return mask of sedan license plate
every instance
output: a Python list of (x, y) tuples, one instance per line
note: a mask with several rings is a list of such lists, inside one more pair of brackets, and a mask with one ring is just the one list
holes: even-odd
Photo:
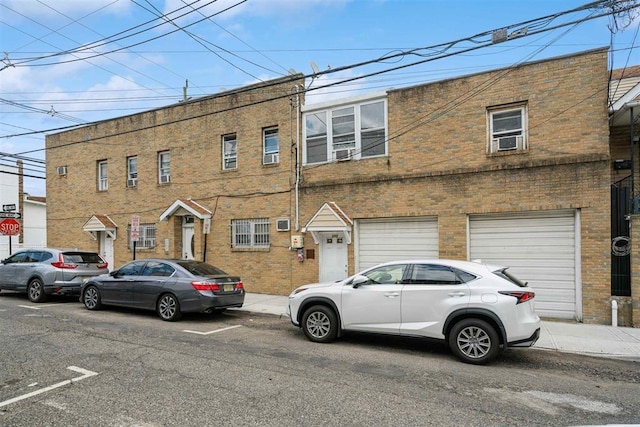
[(227, 284), (223, 285), (223, 291), (226, 292), (230, 292), (234, 291), (234, 285), (232, 284)]

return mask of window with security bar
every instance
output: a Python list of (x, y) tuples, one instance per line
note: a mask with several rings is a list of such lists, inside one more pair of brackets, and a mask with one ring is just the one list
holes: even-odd
[(232, 246), (235, 248), (268, 248), (270, 244), (270, 224), (268, 218), (260, 218), (258, 219), (244, 219), (232, 220), (231, 224), (232, 230)]
[[(139, 237), (136, 243), (136, 249), (150, 249), (156, 247), (156, 224), (139, 224)], [(127, 228), (127, 247), (131, 249), (133, 245), (131, 238), (131, 225), (129, 224)]]

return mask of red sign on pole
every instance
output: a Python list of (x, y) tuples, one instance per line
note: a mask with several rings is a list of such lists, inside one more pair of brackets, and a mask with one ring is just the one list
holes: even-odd
[(133, 242), (137, 242), (139, 238), (139, 232), (140, 218), (137, 214), (132, 216), (131, 227), (131, 241)]
[(17, 235), (20, 233), (21, 227), (19, 222), (12, 218), (7, 218), (0, 221), (0, 234), (11, 236)]

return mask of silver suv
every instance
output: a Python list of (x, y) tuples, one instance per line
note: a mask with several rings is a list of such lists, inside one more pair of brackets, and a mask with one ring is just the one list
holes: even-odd
[(47, 301), (49, 295), (59, 295), (64, 294), (79, 295), (81, 286), (84, 280), (90, 277), (108, 273), (108, 264), (97, 253), (88, 251), (42, 248), (44, 249), (24, 249), (16, 252), (0, 263), (0, 290), (12, 290), (27, 293), (29, 300), (36, 303)]

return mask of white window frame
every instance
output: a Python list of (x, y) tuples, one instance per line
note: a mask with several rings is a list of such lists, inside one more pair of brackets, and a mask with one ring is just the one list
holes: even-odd
[(232, 237), (232, 248), (270, 248), (270, 222), (268, 218), (257, 218), (255, 219), (236, 219), (231, 221)]
[[(523, 103), (518, 105), (511, 105), (507, 107), (495, 107), (487, 110), (488, 132), (488, 153), (511, 152), (517, 152), (527, 150), (528, 118), (527, 104)], [(507, 128), (496, 129), (496, 120), (499, 120), (499, 115), (512, 115), (513, 117), (520, 116), (520, 125)]]
[(171, 161), (170, 150), (158, 152), (158, 182), (161, 184), (165, 184), (171, 182), (170, 165)]
[(230, 170), (237, 169), (237, 134), (232, 134), (222, 135), (222, 170)]
[[(156, 247), (156, 224), (139, 224), (139, 237), (136, 243), (136, 249), (151, 249)], [(128, 224), (127, 229), (127, 247), (131, 249), (133, 247), (133, 243), (131, 239), (131, 224)]]
[(97, 182), (98, 191), (108, 191), (108, 160), (102, 160), (97, 162), (97, 173), (98, 177)]
[[(325, 163), (335, 161), (381, 157), (388, 155), (388, 120), (387, 101), (386, 97), (378, 96), (374, 98), (358, 99), (338, 105), (306, 110), (303, 115), (303, 131), (304, 150), (303, 165)], [(363, 113), (363, 107), (371, 106), (377, 104), (381, 104), (382, 112), (382, 125), (376, 121), (364, 120)], [(368, 154), (366, 146), (367, 138), (375, 137), (376, 132), (385, 135), (379, 137), (380, 144), (384, 144), (383, 149), (373, 154)], [(309, 161), (309, 151), (308, 147), (310, 142), (315, 142), (320, 149), (326, 147), (326, 156), (321, 160)]]
[[(275, 164), (279, 163), (279, 140), (278, 127), (271, 127), (263, 129), (263, 165)], [(268, 148), (268, 141), (272, 141), (275, 136), (275, 143), (276, 149)]]
[(127, 159), (127, 187), (136, 187), (137, 185), (138, 172), (137, 165), (137, 156), (128, 156)]

